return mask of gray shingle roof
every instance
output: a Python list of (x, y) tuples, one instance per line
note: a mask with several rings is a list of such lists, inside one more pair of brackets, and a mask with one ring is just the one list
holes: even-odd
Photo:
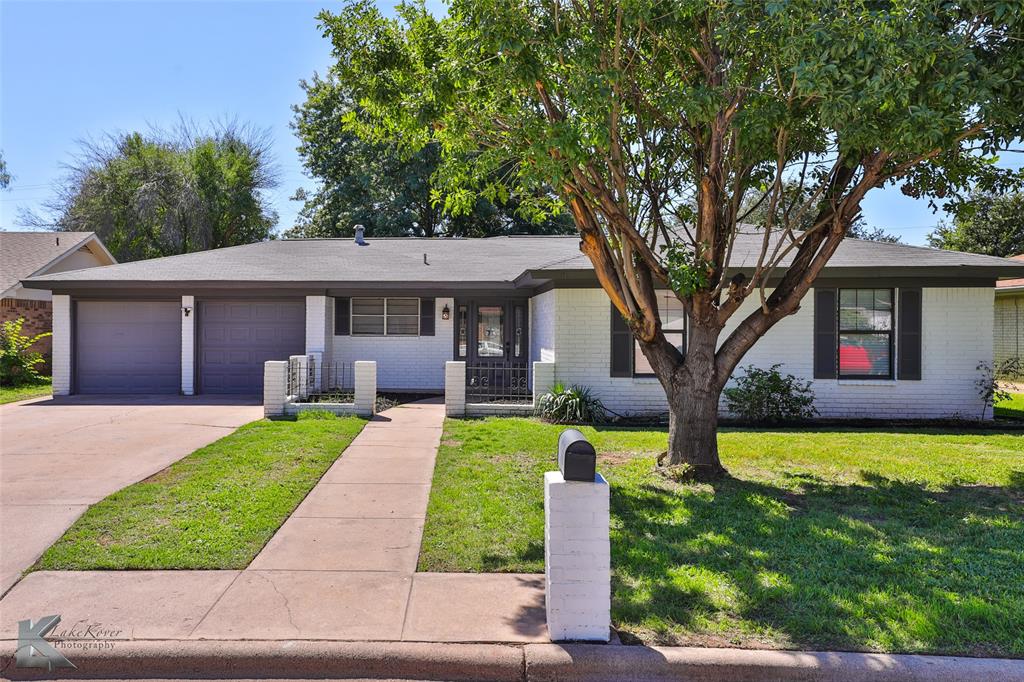
[(94, 232), (12, 232), (0, 231), (0, 292), (5, 291), (20, 281), (29, 277), (51, 262), (69, 251), (75, 250), (90, 238), (94, 236)]
[[(349, 239), (280, 240), (43, 276), (32, 281), (44, 286), (48, 283), (160, 284), (203, 283), (211, 286), (237, 282), (302, 284), (371, 285), (381, 282), (396, 283), (509, 284), (529, 271), (538, 280), (548, 273), (570, 270), (590, 270), (590, 263), (579, 251), (577, 237), (531, 237), (526, 236), (479, 239), (418, 239), (412, 238), (370, 239), (367, 246), (359, 246)], [(1009, 276), (1024, 274), (1024, 264), (1000, 258), (851, 239), (844, 241), (828, 266), (829, 271), (900, 268), (913, 277), (916, 268), (951, 268), (953, 272)], [(735, 267), (748, 267), (755, 262), (760, 246), (760, 237), (748, 234), (738, 238), (732, 261)]]

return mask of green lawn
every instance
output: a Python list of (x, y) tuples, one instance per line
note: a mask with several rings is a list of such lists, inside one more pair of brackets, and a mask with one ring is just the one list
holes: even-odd
[(47, 396), (51, 395), (52, 391), (52, 385), (49, 377), (44, 377), (39, 381), (13, 387), (4, 386), (0, 388), (0, 404), (9, 403), (32, 398)]
[(1024, 393), (1013, 393), (1009, 400), (999, 402), (995, 404), (994, 413), (996, 417), (1015, 419), (1024, 419)]
[(359, 417), (303, 419), (296, 421), (256, 421), (193, 453), (150, 478), (123, 489), (91, 507), (40, 559), (34, 569), (90, 570), (95, 569), (238, 569), (245, 568), (366, 423)]
[[(725, 428), (720, 437), (723, 461), (734, 477), (712, 484), (676, 484), (654, 471), (653, 455), (667, 447), (665, 431), (612, 428), (584, 430), (602, 455), (599, 467), (612, 484), (613, 619), (619, 631), (651, 643), (916, 652), (1024, 657), (1024, 435), (994, 431), (956, 433), (939, 430), (822, 429), (762, 431)], [(543, 571), (543, 472), (554, 468), (554, 448), (560, 428), (525, 419), (448, 421), (435, 472), (419, 566), (419, 571)]]

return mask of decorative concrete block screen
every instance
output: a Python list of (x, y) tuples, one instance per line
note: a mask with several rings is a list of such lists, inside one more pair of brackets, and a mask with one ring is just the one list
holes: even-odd
[(318, 384), (322, 379), (322, 374), (308, 372), (309, 366), (318, 364), (320, 353), (315, 355), (293, 356), (287, 361), (266, 361), (264, 368), (264, 414), (269, 417), (295, 415), (302, 411), (322, 410), (341, 415), (352, 414), (370, 417), (376, 412), (377, 382), (377, 363), (373, 361), (356, 361), (353, 365), (354, 387), (351, 402), (305, 402), (311, 395), (315, 395), (321, 388)]

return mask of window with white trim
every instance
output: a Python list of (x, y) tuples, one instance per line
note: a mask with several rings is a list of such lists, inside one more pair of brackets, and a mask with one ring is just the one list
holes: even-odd
[(420, 303), (419, 298), (365, 297), (351, 299), (351, 335), (356, 336), (418, 336), (420, 331)]

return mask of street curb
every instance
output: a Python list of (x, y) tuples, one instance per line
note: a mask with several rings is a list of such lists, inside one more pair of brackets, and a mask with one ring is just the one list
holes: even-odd
[(590, 682), (615, 681), (628, 679), (649, 681), (684, 680), (695, 682), (868, 682), (1024, 682), (1024, 660), (971, 658), (939, 656), (731, 649), (717, 648), (615, 646), (535, 644), (525, 646), (526, 678), (531, 682), (586, 680)]
[(0, 676), (16, 680), (51, 679), (115, 679), (136, 678), (209, 679), (276, 678), (282, 679), (343, 678), (399, 679), (498, 682), (520, 681), (523, 676), (523, 653), (520, 647), (501, 645), (383, 642), (294, 641), (115, 641), (110, 649), (78, 651), (67, 654), (77, 668), (48, 672), (44, 670), (13, 667), (11, 648), (5, 647)]
[(53, 671), (13, 668), (13, 641), (3, 641), (0, 677), (14, 680), (162, 678), (167, 679), (233, 679), (256, 678), (297, 679), (327, 678), (398, 679), (497, 682), (641, 681), (684, 680), (691, 682), (968, 682), (1024, 682), (1024, 660), (908, 655), (573, 644), (481, 644), (402, 642), (274, 641), (115, 641), (110, 649), (68, 652), (77, 669)]

